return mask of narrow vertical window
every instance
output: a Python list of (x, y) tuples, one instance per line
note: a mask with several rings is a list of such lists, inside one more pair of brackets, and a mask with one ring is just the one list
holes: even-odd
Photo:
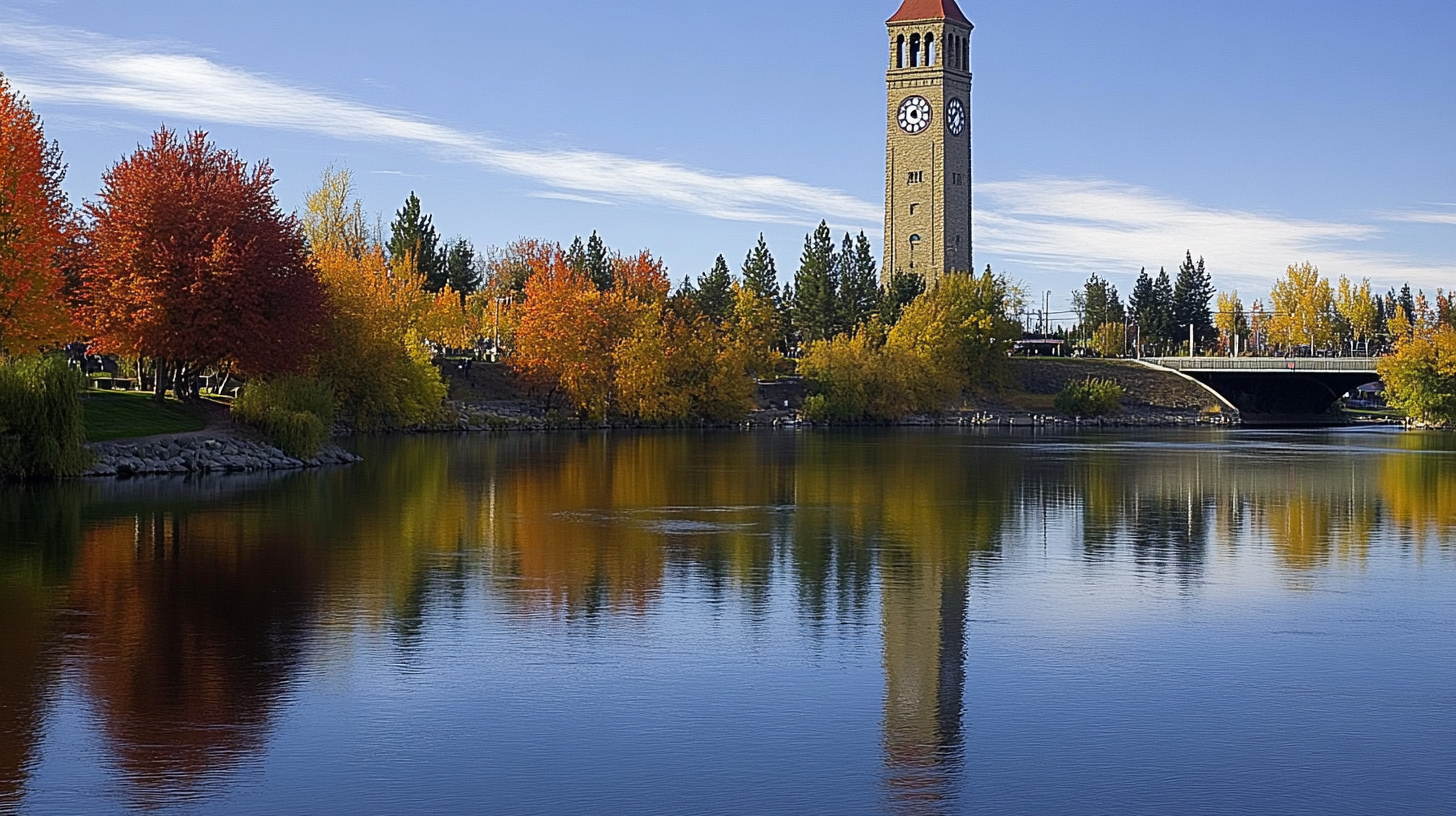
[(935, 38), (933, 34), (927, 34), (925, 38), (925, 63), (927, 67), (935, 65), (936, 56), (935, 49)]
[(910, 67), (919, 67), (921, 40), (919, 33), (911, 35), (910, 42)]
[(905, 38), (903, 34), (896, 37), (895, 50), (895, 68), (901, 68), (905, 67)]

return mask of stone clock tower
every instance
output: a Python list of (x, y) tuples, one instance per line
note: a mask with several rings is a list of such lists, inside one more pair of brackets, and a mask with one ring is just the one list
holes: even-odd
[(970, 103), (971, 99), (970, 38), (973, 26), (953, 0), (906, 0), (888, 21), (889, 45), (885, 219), (885, 254), (882, 274), (887, 277), (894, 271), (920, 273), (930, 282), (949, 270), (972, 272), (971, 147)]

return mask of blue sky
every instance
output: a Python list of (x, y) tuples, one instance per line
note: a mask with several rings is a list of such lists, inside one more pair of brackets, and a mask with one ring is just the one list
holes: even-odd
[[(880, 239), (884, 168), (884, 24), (898, 0), (686, 2), (246, 2), (101, 2), (97, 0), (0, 0), (0, 69), (27, 95), (67, 154), (73, 198), (94, 197), (103, 172), (158, 126), (208, 130), (222, 146), (274, 164), (284, 207), (295, 208), (329, 163), (352, 168), (366, 207), (387, 219), (413, 189), (446, 236), (467, 235), (480, 247), (530, 235), (562, 241), (595, 229), (620, 250), (651, 249), (666, 259), (675, 278), (699, 274), (722, 252), (737, 266), (760, 231), (766, 233), (785, 278), (796, 265), (804, 234), (818, 219)], [(1456, 2), (1117, 2), (985, 0), (961, 5), (977, 26), (973, 39), (977, 267), (991, 264), (1061, 303), (1088, 273), (1098, 272), (1128, 291), (1139, 267), (1176, 266), (1187, 249), (1206, 258), (1217, 285), (1259, 295), (1288, 264), (1311, 259), (1329, 276), (1369, 277), (1378, 285), (1456, 286)]]

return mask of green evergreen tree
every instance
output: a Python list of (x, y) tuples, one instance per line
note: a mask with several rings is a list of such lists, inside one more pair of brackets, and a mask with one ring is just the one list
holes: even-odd
[(1402, 288), (1397, 302), (1399, 306), (1404, 313), (1406, 320), (1410, 322), (1414, 325), (1416, 309), (1415, 306), (1415, 300), (1409, 283), (1405, 283)]
[(1094, 273), (1089, 278), (1081, 289), (1074, 291), (1072, 295), (1073, 309), (1078, 313), (1080, 322), (1079, 333), (1085, 337), (1090, 337), (1092, 333), (1107, 323), (1122, 323), (1126, 320), (1125, 310), (1115, 286)]
[(1211, 313), (1211, 302), (1216, 293), (1201, 257), (1195, 265), (1189, 251), (1186, 255), (1185, 262), (1180, 266), (1172, 297), (1172, 321), (1180, 338), (1186, 339), (1189, 325), (1193, 326), (1195, 343), (1198, 348), (1214, 341), (1218, 335)]
[(741, 272), (743, 285), (760, 297), (767, 299), (777, 307), (782, 302), (775, 261), (766, 244), (764, 236), (760, 234), (757, 244), (746, 256)]
[(855, 242), (851, 242), (850, 236), (846, 234), (840, 257), (840, 303), (842, 311), (843, 328), (848, 331), (854, 331), (868, 322), (880, 308), (880, 294), (877, 278), (877, 265), (869, 241), (862, 231)]
[(449, 286), (459, 294), (463, 305), (465, 297), (479, 289), (483, 277), (478, 258), (471, 242), (464, 238), (458, 238), (448, 245), (446, 252), (446, 275)]
[(828, 339), (834, 336), (839, 325), (838, 285), (834, 243), (827, 222), (822, 222), (806, 239), (799, 269), (795, 276), (794, 287), (793, 317), (804, 342)]
[(439, 292), (448, 282), (445, 253), (439, 246), (439, 236), (432, 222), (432, 216), (423, 214), (420, 200), (413, 190), (391, 224), (391, 236), (387, 246), (391, 261), (398, 263), (407, 257), (411, 258), (415, 270), (425, 278), (424, 286), (428, 291)]
[(724, 256), (719, 255), (710, 271), (699, 276), (695, 296), (700, 311), (714, 323), (721, 324), (727, 321), (733, 310), (734, 305), (733, 280)]
[(1172, 296), (1174, 291), (1165, 271), (1161, 269), (1156, 279), (1148, 275), (1144, 267), (1128, 300), (1128, 308), (1139, 329), (1142, 344), (1161, 350), (1165, 347), (1173, 330)]
[(595, 230), (587, 241), (584, 256), (584, 270), (598, 290), (603, 292), (611, 290), (614, 286), (614, 275), (610, 255), (604, 243)]
[(897, 269), (891, 274), (881, 290), (880, 317), (887, 327), (897, 324), (904, 309), (925, 291), (926, 285), (924, 277), (918, 273), (902, 271)]
[(796, 301), (796, 294), (792, 283), (783, 285), (780, 307), (778, 311), (782, 335), (780, 352), (788, 356), (797, 347), (799, 331), (794, 319), (794, 305)]
[(565, 255), (565, 264), (577, 274), (587, 274), (589, 270), (585, 246), (580, 236), (575, 236)]

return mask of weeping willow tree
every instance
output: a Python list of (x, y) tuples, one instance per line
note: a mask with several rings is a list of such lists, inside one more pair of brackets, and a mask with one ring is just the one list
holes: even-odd
[(27, 479), (77, 475), (89, 465), (90, 457), (84, 446), (85, 434), (78, 376), (59, 356), (13, 358), (0, 364), (0, 478)]

